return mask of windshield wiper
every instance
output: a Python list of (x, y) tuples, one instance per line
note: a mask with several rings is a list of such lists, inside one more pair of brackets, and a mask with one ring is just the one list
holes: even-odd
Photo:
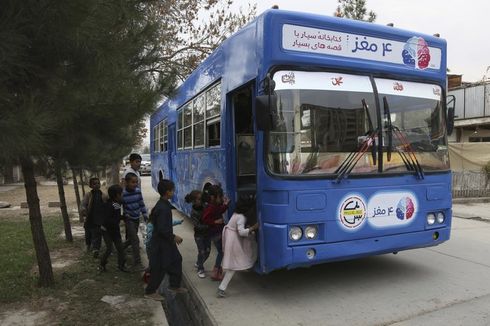
[(361, 145), (355, 150), (351, 152), (336, 170), (335, 173), (337, 176), (336, 183), (340, 183), (342, 179), (346, 177), (353, 169), (358, 162), (371, 146), (374, 164), (376, 164), (376, 157), (375, 138), (378, 133), (378, 129), (374, 130), (372, 120), (365, 99), (362, 99), (362, 104), (365, 111), (368, 119), (369, 129), (364, 136), (365, 137)]
[(386, 97), (387, 96), (383, 97), (384, 113), (386, 121), (385, 127), (387, 128), (388, 140), (387, 159), (388, 163), (391, 159), (391, 156), (393, 144), (393, 132), (402, 145), (407, 150), (408, 156), (405, 152), (401, 152), (397, 147), (397, 152), (400, 156), (406, 167), (410, 171), (415, 171), (417, 178), (424, 179), (424, 173), (422, 168), (413, 149), (411, 144), (407, 138), (397, 126), (393, 125), (391, 119), (391, 115), (388, 102)]
[[(364, 98), (361, 101), (362, 104), (368, 120), (369, 128), (368, 133), (370, 133), (374, 131), (374, 128), (369, 110), (369, 108)], [(376, 146), (372, 146), (371, 152), (372, 152), (373, 161), (373, 165), (376, 165)]]
[(391, 157), (393, 144), (393, 127), (391, 119), (391, 114), (389, 108), (388, 102), (386, 96), (384, 98), (383, 96), (384, 114), (386, 122), (385, 123), (385, 127), (387, 130), (388, 147), (387, 152), (387, 161), (389, 162), (391, 161)]

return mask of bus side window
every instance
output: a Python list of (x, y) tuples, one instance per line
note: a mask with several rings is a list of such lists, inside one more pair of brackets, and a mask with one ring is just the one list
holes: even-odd
[(217, 119), (216, 120), (212, 120), (207, 122), (207, 128), (206, 132), (207, 140), (207, 146), (209, 147), (213, 147), (220, 146), (220, 121), (221, 120)]

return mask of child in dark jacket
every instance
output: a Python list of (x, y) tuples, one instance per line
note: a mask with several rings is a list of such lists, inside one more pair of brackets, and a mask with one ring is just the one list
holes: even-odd
[(197, 246), (198, 252), (197, 260), (195, 265), (197, 268), (197, 273), (199, 278), (205, 278), (206, 276), (204, 269), (204, 263), (208, 258), (210, 254), (211, 248), (211, 241), (208, 235), (208, 225), (202, 223), (202, 219), (204, 208), (202, 201), (202, 193), (198, 190), (194, 190), (185, 197), (185, 201), (192, 204), (191, 218), (194, 225), (194, 238)]
[(102, 239), (101, 228), (102, 222), (104, 218), (104, 208), (107, 201), (107, 197), (100, 189), (100, 180), (94, 177), (89, 180), (89, 185), (92, 190), (85, 195), (81, 204), (81, 214), (85, 219), (84, 227), (85, 229), (85, 238), (87, 247), (87, 251), (93, 250), (94, 259), (98, 257)]
[(121, 212), (122, 194), (123, 190), (121, 186), (117, 185), (114, 185), (108, 188), (109, 200), (105, 205), (105, 216), (101, 226), (102, 234), (106, 246), (106, 250), (101, 258), (100, 265), (100, 271), (106, 271), (106, 266), (114, 244), (117, 251), (118, 259), (118, 268), (120, 271), (127, 272), (125, 265), (125, 255), (121, 237), (119, 224), (122, 219)]
[(207, 201), (208, 205), (205, 207), (202, 220), (204, 224), (208, 225), (208, 235), (211, 241), (217, 249), (217, 255), (214, 268), (212, 272), (211, 279), (217, 281), (223, 280), (223, 271), (221, 267), (221, 263), (223, 258), (222, 241), (222, 235), (224, 224), (223, 214), (228, 209), (229, 199), (223, 196), (223, 192), (220, 186), (214, 185), (207, 189)]
[(150, 262), (150, 270), (151, 270), (149, 282), (145, 290), (145, 297), (150, 299), (162, 301), (164, 299), (156, 292), (164, 278), (165, 274), (169, 274), (169, 290), (175, 293), (186, 293), (187, 289), (181, 288), (182, 272), (182, 258), (176, 244), (181, 244), (183, 239), (173, 233), (172, 212), (172, 206), (168, 200), (173, 197), (175, 186), (172, 181), (163, 179), (158, 183), (158, 191), (161, 197), (151, 212), (154, 229), (151, 239)]

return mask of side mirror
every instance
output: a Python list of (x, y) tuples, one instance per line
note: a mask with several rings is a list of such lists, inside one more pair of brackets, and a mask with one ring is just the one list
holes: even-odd
[(262, 95), (256, 97), (255, 109), (256, 117), (256, 124), (258, 130), (267, 131), (275, 128), (277, 121), (277, 96), (273, 95)]
[(456, 99), (454, 95), (448, 95), (447, 98), (447, 105), (446, 103), (447, 111), (447, 122), (446, 120), (447, 126), (447, 134), (449, 137), (452, 133), (454, 128), (455, 110), (455, 107)]

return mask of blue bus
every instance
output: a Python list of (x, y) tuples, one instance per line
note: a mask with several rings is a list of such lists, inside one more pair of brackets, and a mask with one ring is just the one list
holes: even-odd
[(241, 195), (255, 195), (260, 229), (258, 233), (259, 258), (255, 269), (260, 273), (268, 273), (276, 269), (302, 267), (322, 263), (438, 245), (449, 239), (451, 223), (451, 178), (446, 137), (452, 129), (455, 108), (446, 106), (446, 41), (437, 37), (359, 21), (272, 9), (265, 12), (221, 44), (183, 83), (174, 97), (166, 101), (151, 117), (152, 179), (154, 188), (163, 177), (176, 183), (174, 206), (188, 215), (190, 208), (184, 201), (185, 194), (194, 189), (202, 190), (212, 184), (220, 184), (233, 202)]

